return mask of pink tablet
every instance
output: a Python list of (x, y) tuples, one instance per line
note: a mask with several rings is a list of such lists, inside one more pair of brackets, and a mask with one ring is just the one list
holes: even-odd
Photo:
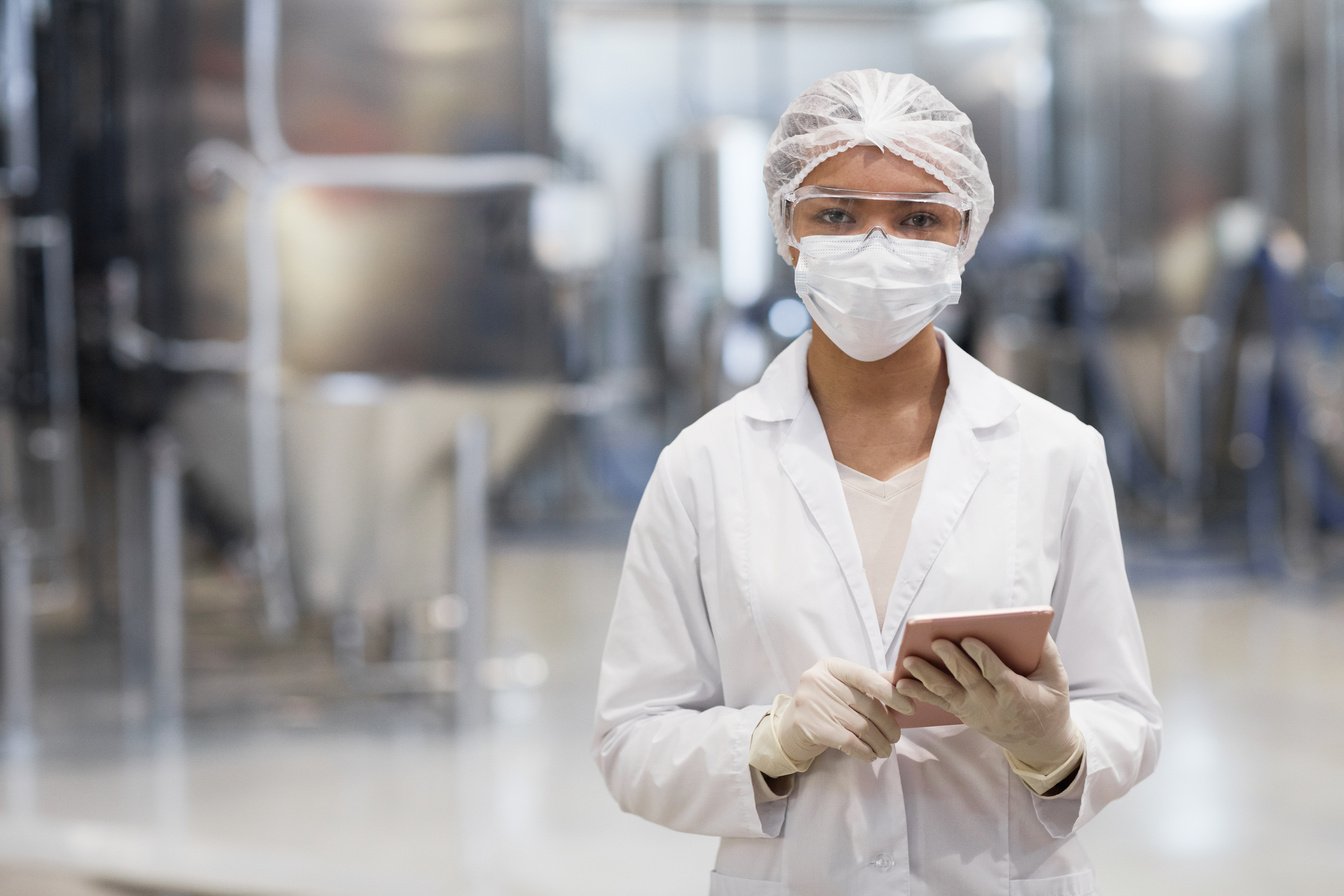
[[(957, 643), (968, 637), (975, 637), (989, 646), (1010, 669), (1022, 675), (1029, 675), (1037, 668), (1054, 610), (1048, 606), (1028, 607), (913, 616), (908, 620), (899, 647), (896, 665), (897, 679), (911, 677), (903, 668), (906, 657), (917, 656), (940, 668), (946, 668), (930, 647), (935, 640), (944, 639)], [(961, 723), (955, 716), (939, 708), (915, 700), (915, 712), (909, 716), (896, 714), (902, 728), (926, 727)]]

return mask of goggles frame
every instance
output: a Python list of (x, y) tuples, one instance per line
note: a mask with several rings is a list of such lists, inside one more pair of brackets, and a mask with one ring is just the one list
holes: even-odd
[[(798, 248), (801, 238), (794, 233), (794, 216), (797, 205), (801, 202), (812, 199), (869, 200), (932, 204), (949, 207), (956, 210), (960, 217), (959, 235), (955, 247), (959, 250), (964, 249), (968, 241), (970, 228), (968, 214), (974, 206), (968, 199), (949, 192), (930, 193), (926, 192), (904, 192), (894, 193), (865, 191), (815, 185), (806, 185), (794, 189), (783, 196), (786, 213), (785, 223), (790, 245)], [(887, 234), (895, 238), (920, 239), (894, 234)]]

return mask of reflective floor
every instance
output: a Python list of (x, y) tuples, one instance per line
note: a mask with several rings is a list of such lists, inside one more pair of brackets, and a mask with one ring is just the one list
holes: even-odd
[[(496, 642), (504, 652), (537, 651), (549, 661), (549, 677), (538, 688), (512, 688), (496, 695), (494, 725), (471, 733), (455, 732), (449, 704), (422, 697), (354, 698), (325, 690), (320, 670), (275, 672), (258, 656), (251, 680), (208, 667), (194, 669), (188, 697), (192, 710), (182, 737), (152, 739), (127, 722), (114, 693), (52, 667), (68, 648), (44, 639), (40, 748), (35, 755), (6, 757), (0, 812), (0, 893), (51, 896), (169, 893), (256, 894), (646, 894), (704, 893), (714, 845), (710, 839), (668, 832), (616, 810), (588, 757), (588, 732), (597, 661), (620, 559), (617, 547), (502, 545), (495, 558)], [(1136, 575), (1136, 594), (1168, 727), (1159, 772), (1084, 830), (1105, 894), (1187, 894), (1325, 893), (1337, 891), (1344, 872), (1344, 700), (1344, 588), (1257, 582), (1218, 568), (1167, 569), (1149, 564)]]

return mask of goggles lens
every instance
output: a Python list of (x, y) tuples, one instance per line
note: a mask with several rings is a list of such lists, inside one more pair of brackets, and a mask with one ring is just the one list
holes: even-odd
[(895, 238), (935, 241), (960, 247), (965, 236), (965, 225), (970, 203), (951, 193), (872, 193), (806, 185), (788, 196), (789, 228), (792, 244), (796, 246), (803, 237), (821, 235), (844, 236), (865, 234), (876, 228)]

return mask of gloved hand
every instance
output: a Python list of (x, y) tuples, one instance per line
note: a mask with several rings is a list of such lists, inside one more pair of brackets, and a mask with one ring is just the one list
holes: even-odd
[(900, 678), (895, 685), (898, 693), (947, 710), (1005, 750), (1021, 764), (1042, 772), (1058, 768), (1078, 751), (1082, 736), (1070, 718), (1067, 675), (1054, 640), (1047, 635), (1040, 663), (1032, 675), (1024, 677), (1010, 670), (987, 645), (975, 638), (964, 639), (959, 646), (948, 640), (935, 640), (931, 649), (946, 664), (949, 674), (919, 658), (908, 658), (904, 666), (914, 678)]
[(891, 756), (891, 745), (899, 739), (901, 732), (897, 712), (909, 713), (914, 709), (912, 701), (897, 692), (890, 679), (877, 671), (840, 658), (828, 658), (820, 661), (804, 672), (792, 697), (777, 700), (770, 721), (785, 756), (801, 771), (828, 748), (837, 749), (852, 757), (866, 761)]

